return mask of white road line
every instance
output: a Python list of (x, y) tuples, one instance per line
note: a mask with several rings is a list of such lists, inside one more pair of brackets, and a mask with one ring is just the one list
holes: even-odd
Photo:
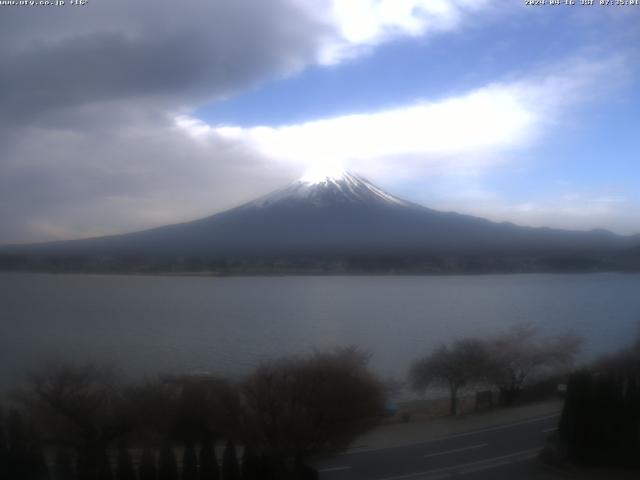
[(397, 476), (387, 477), (376, 479), (379, 480), (405, 480), (418, 477), (424, 477), (425, 479), (434, 480), (437, 478), (447, 478), (454, 474), (463, 474), (497, 467), (515, 462), (529, 459), (535, 457), (541, 448), (533, 448), (505, 455), (472, 462), (464, 463), (449, 467), (444, 467), (436, 469)]
[(554, 428), (543, 429), (542, 432), (543, 433), (549, 433), (557, 430), (557, 427), (552, 427)]
[(317, 470), (319, 471), (317, 472), (327, 473), (325, 472), (330, 472), (347, 470), (353, 468), (350, 466), (341, 466), (339, 467), (331, 467)]
[(560, 413), (553, 414), (522, 421), (515, 422), (498, 426), (485, 428), (483, 429), (457, 434), (452, 435), (433, 440), (433, 441), (437, 441), (466, 436), (509, 428), (517, 426), (535, 423), (553, 418), (560, 416)]
[(450, 454), (480, 448), (486, 447), (488, 446), (487, 442), (482, 444), (474, 445), (440, 452), (429, 454), (424, 455), (424, 458), (428, 458), (438, 456)]
[(464, 465), (455, 473), (462, 474), (466, 474), (498, 467), (534, 458), (537, 456), (541, 449), (539, 448), (525, 450), (513, 455), (505, 456), (503, 458), (495, 457), (499, 460), (488, 463), (485, 461), (472, 462)]
[(352, 447), (352, 449), (346, 452), (336, 455), (337, 457), (346, 456), (354, 454), (366, 453), (378, 451), (395, 449), (430, 443), (438, 442), (450, 439), (473, 435), (504, 429), (527, 424), (539, 422), (560, 416), (560, 412), (557, 413), (538, 417), (522, 421), (514, 422), (472, 431), (435, 438), (390, 446), (384, 447), (368, 448), (364, 445), (360, 447), (361, 449), (355, 450), (356, 447)]

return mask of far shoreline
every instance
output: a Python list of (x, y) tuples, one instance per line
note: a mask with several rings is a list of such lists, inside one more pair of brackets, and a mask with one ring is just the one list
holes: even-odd
[(504, 272), (500, 271), (488, 272), (427, 272), (423, 273), (401, 272), (282, 272), (262, 273), (258, 272), (236, 273), (227, 273), (211, 271), (203, 272), (191, 272), (187, 271), (175, 272), (171, 271), (149, 272), (82, 271), (10, 270), (0, 270), (0, 274), (17, 275), (84, 276), (108, 276), (186, 278), (272, 278), (295, 277), (316, 277), (320, 278), (331, 277), (351, 277), (355, 278), (366, 277), (436, 277), (440, 278), (453, 277), (474, 277), (548, 275), (560, 276), (571, 275), (610, 275), (614, 274), (623, 275), (640, 275), (640, 271), (633, 270), (571, 271), (520, 271)]

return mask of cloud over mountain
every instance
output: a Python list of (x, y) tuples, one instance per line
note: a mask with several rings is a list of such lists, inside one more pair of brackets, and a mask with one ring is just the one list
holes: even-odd
[[(500, 2), (463, 0), (355, 1), (323, 0), (252, 0), (179, 2), (166, 0), (92, 0), (84, 7), (0, 7), (0, 224), (0, 243), (70, 238), (121, 232), (197, 217), (236, 205), (299, 175), (309, 163), (321, 155), (345, 158), (363, 173), (451, 167), (465, 161), (475, 166), (503, 161), (492, 153), (527, 141), (538, 116), (529, 102), (549, 113), (573, 88), (571, 81), (551, 95), (531, 96), (536, 90), (524, 91), (525, 83), (503, 78), (440, 98), (419, 100), (408, 104), (282, 126), (265, 124), (262, 129), (243, 128), (230, 137), (231, 130), (202, 122), (192, 113), (206, 102), (217, 102), (313, 68), (335, 69), (371, 55), (383, 45), (410, 39), (423, 39), (460, 32), (479, 19), (497, 15)], [(455, 123), (463, 121), (465, 135), (454, 135)], [(430, 135), (409, 126), (413, 122), (423, 125)], [(487, 116), (501, 128), (490, 130)], [(315, 150), (305, 155), (305, 143)], [(556, 78), (572, 80), (562, 73)], [(458, 113), (469, 107), (467, 116)], [(381, 160), (393, 156), (393, 163)]]
[(251, 0), (178, 2), (166, 0), (111, 0), (107, 2), (93, 1), (83, 7), (2, 8), (0, 19), (0, 220), (5, 226), (0, 242), (64, 238), (123, 231), (222, 209), (271, 188), (298, 173), (275, 168), (259, 155), (218, 136), (198, 142), (174, 125), (174, 116), (187, 113), (202, 102), (225, 98), (269, 80), (292, 74), (321, 61), (329, 50), (371, 41), (387, 28), (381, 25), (368, 38), (353, 38), (348, 34), (360, 20), (340, 10), (339, 2), (286, 0), (259, 2)]

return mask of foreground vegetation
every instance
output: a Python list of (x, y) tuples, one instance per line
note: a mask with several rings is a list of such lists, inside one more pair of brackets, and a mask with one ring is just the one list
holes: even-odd
[[(583, 342), (581, 338), (570, 332), (550, 337), (543, 336), (537, 327), (529, 324), (520, 324), (503, 333), (490, 338), (464, 338), (442, 346), (414, 363), (409, 373), (410, 381), (415, 390), (421, 392), (430, 387), (443, 387), (448, 390), (450, 399), (449, 415), (456, 415), (458, 411), (458, 396), (460, 391), (469, 386), (493, 389), (498, 390), (500, 403), (507, 406), (513, 405), (519, 398), (522, 391), (528, 382), (546, 377), (555, 376), (569, 369), (579, 352)], [(491, 400), (492, 395), (491, 391), (486, 391)]]
[(633, 344), (620, 352), (601, 359), (592, 366), (573, 373), (569, 379), (567, 394), (558, 432), (546, 454), (552, 460), (561, 464), (568, 462), (575, 464), (591, 466), (605, 466), (640, 467), (640, 336)]
[[(30, 376), (13, 394), (0, 414), (0, 478), (10, 480), (275, 480), (317, 479), (317, 472), (308, 464), (309, 458), (342, 452), (361, 434), (380, 420), (385, 412), (386, 388), (367, 368), (368, 357), (354, 347), (306, 356), (290, 357), (264, 363), (243, 379), (236, 382), (207, 374), (169, 375), (146, 381), (129, 382), (114, 368), (91, 365), (52, 365)], [(494, 337), (461, 339), (440, 347), (414, 363), (408, 376), (418, 391), (438, 385), (449, 391), (449, 414), (458, 414), (458, 394), (466, 388), (490, 388), (482, 394), (497, 392), (500, 403), (509, 407), (523, 398), (523, 394), (546, 381), (554, 390), (560, 375), (567, 375), (582, 343), (574, 334), (544, 336), (531, 325), (519, 325)], [(598, 465), (640, 466), (640, 338), (633, 346), (570, 375), (560, 429), (546, 455), (554, 461)]]
[[(0, 415), (0, 478), (11, 480), (79, 480), (224, 479), (297, 479), (316, 478), (316, 473), (305, 463), (309, 456), (339, 451), (376, 421), (384, 407), (384, 388), (366, 367), (367, 357), (357, 350), (346, 349), (329, 353), (285, 359), (263, 364), (241, 382), (234, 383), (207, 375), (173, 376), (142, 383), (127, 383), (111, 368), (91, 366), (65, 366), (53, 367), (34, 375), (14, 395), (13, 408)], [(215, 451), (224, 447), (221, 460)]]
[(640, 467), (640, 334), (629, 347), (573, 371), (573, 363), (582, 343), (580, 338), (570, 333), (549, 337), (542, 336), (537, 328), (529, 325), (517, 325), (510, 330), (497, 336), (482, 339), (472, 338), (461, 339), (442, 346), (414, 363), (410, 372), (411, 382), (418, 392), (433, 386), (445, 387), (449, 393), (449, 413), (454, 416), (458, 411), (458, 394), (465, 387), (488, 387), (498, 392), (501, 405), (512, 406), (535, 384), (544, 384), (546, 379), (550, 379), (552, 388), (559, 378), (566, 383), (565, 401), (558, 430), (543, 453), (543, 459), (560, 466), (578, 465), (590, 467)]

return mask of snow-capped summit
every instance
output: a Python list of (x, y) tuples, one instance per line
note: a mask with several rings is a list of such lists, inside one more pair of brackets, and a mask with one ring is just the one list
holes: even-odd
[(336, 164), (323, 164), (310, 167), (298, 181), (309, 184), (316, 184), (340, 181), (350, 174), (341, 166)]
[(265, 207), (290, 203), (295, 204), (305, 203), (320, 206), (352, 204), (367, 205), (411, 206), (411, 203), (387, 193), (367, 180), (359, 176), (342, 169), (324, 170), (311, 170), (304, 174), (300, 179), (281, 189), (275, 191), (248, 204), (247, 207)]

